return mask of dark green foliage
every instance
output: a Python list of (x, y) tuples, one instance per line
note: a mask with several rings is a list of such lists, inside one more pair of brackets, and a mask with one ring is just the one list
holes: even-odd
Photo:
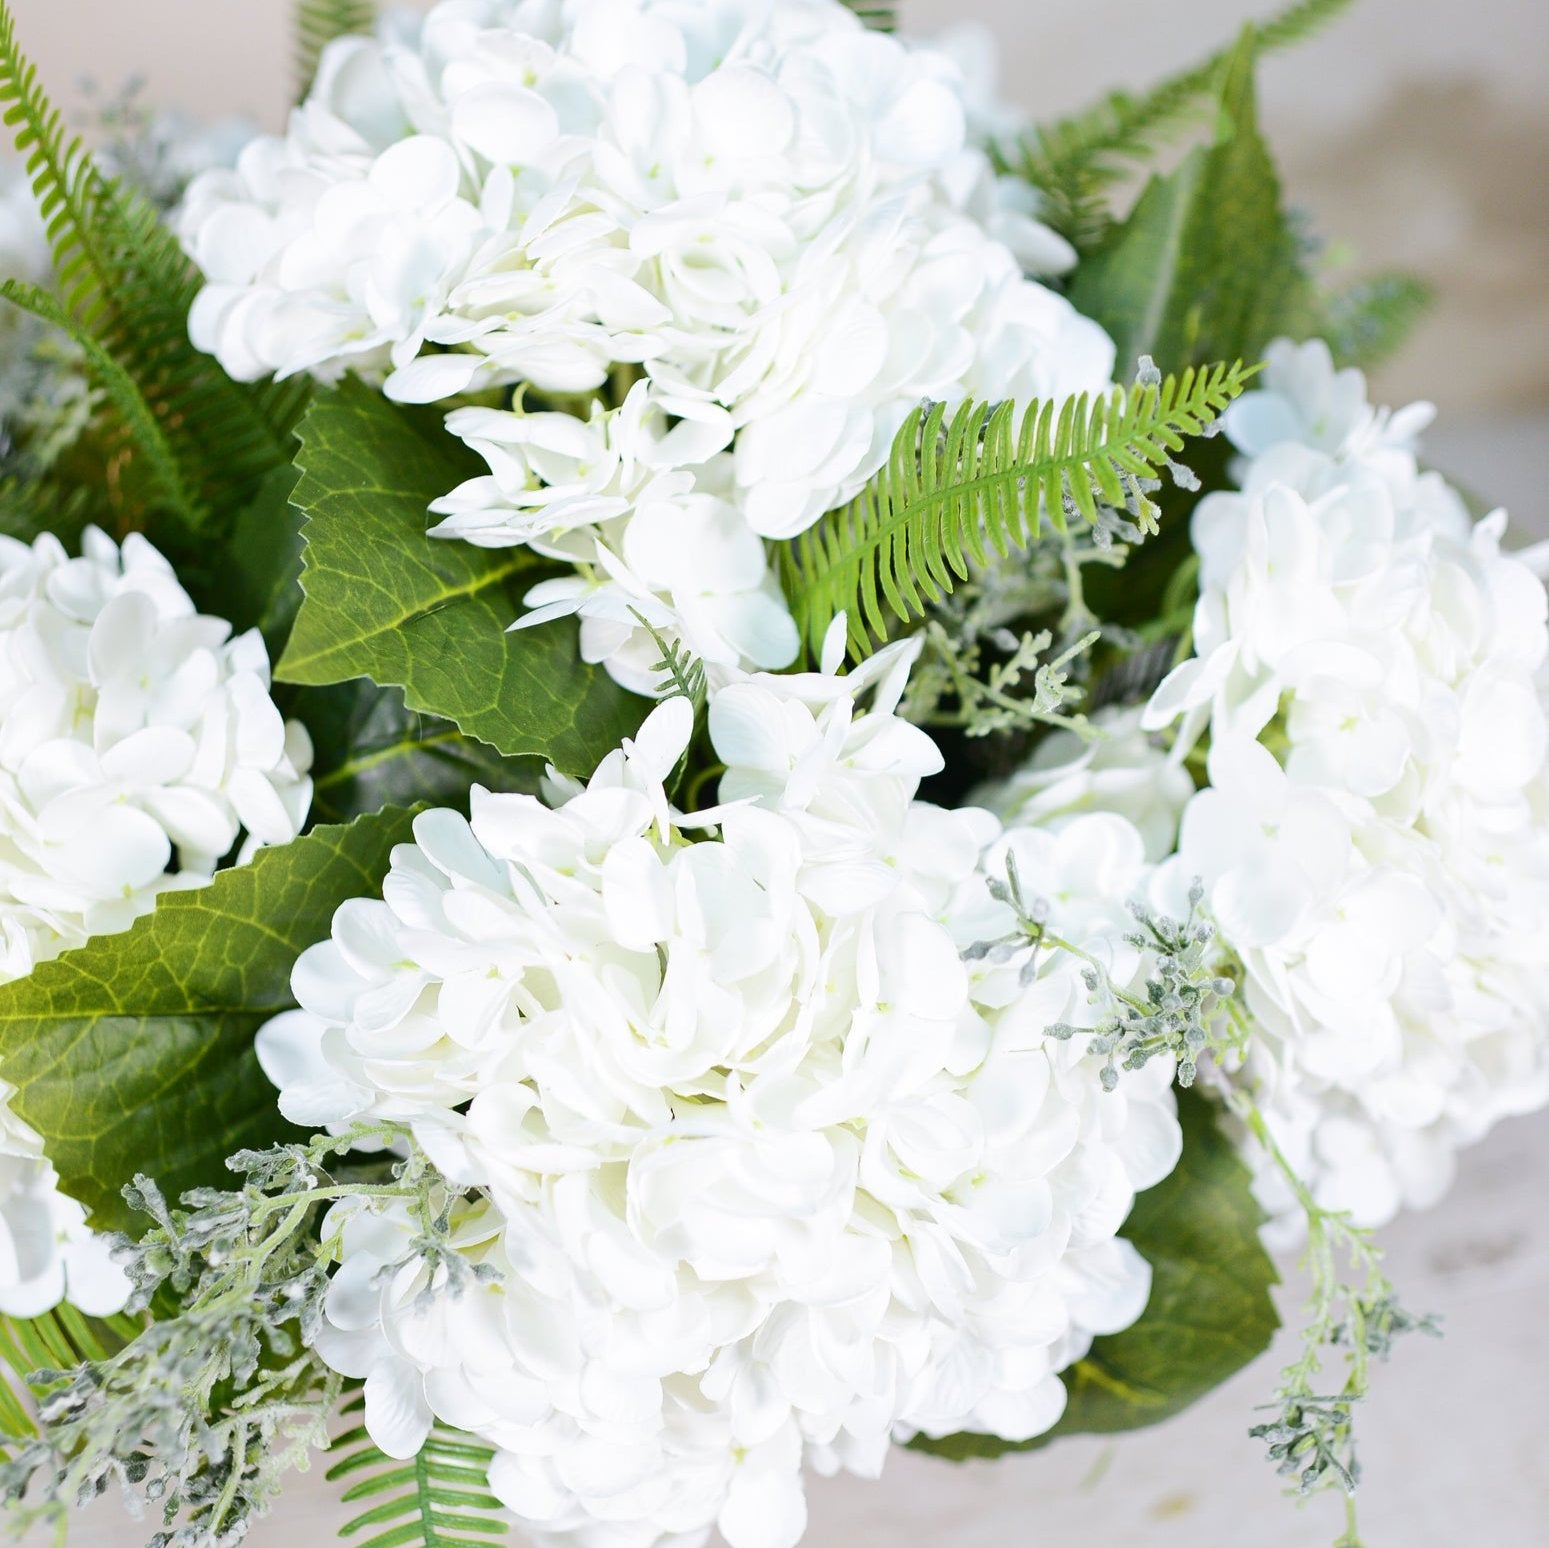
[(803, 637), (814, 651), (833, 617), (846, 612), (852, 643), (858, 654), (886, 636), (893, 622), (917, 619), (977, 567), (1035, 542), (1047, 522), (1064, 532), (1071, 516), (1096, 524), (1100, 507), (1149, 509), (1141, 484), (1150, 481), (1241, 392), (1251, 374), (1237, 362), (1087, 398), (1032, 403), (1019, 418), (1015, 405), (968, 403), (949, 415), (941, 404), (916, 409), (901, 428), (888, 463), (861, 494), (778, 551), (782, 580)]
[(1070, 1399), (1063, 1419), (1049, 1432), (1021, 1445), (967, 1433), (937, 1441), (918, 1439), (912, 1446), (955, 1461), (1037, 1449), (1066, 1434), (1119, 1432), (1153, 1425), (1176, 1414), (1230, 1377), (1267, 1348), (1279, 1323), (1270, 1293), (1279, 1278), (1257, 1235), (1263, 1216), (1251, 1193), (1249, 1173), (1218, 1125), (1216, 1105), (1196, 1093), (1180, 1092), (1179, 1110), (1184, 1132), (1183, 1156), (1176, 1170), (1160, 1184), (1139, 1197), (1123, 1233), (1153, 1266), (1152, 1294), (1142, 1319), (1124, 1332), (1096, 1339), (1088, 1355), (1063, 1375)]
[[(367, 1507), (340, 1529), (340, 1537), (359, 1540), (355, 1548), (489, 1548), (489, 1539), (502, 1537), (510, 1530), (499, 1501), (490, 1494), (487, 1473), (494, 1451), (462, 1434), (437, 1425), (416, 1458), (402, 1463), (389, 1458), (374, 1446), (362, 1425), (336, 1439), (329, 1454), (342, 1454), (326, 1473), (330, 1481), (348, 1483), (341, 1496), (344, 1503)], [(359, 1400), (350, 1409), (359, 1412)]]
[(87, 1204), (97, 1226), (126, 1229), (140, 1223), (120, 1194), (126, 1180), (143, 1171), (172, 1195), (226, 1177), (225, 1159), (236, 1151), (279, 1142), (294, 1132), (279, 1118), (272, 1088), (257, 1066), (252, 1038), (264, 1021), (293, 1005), (289, 977), (299, 952), (328, 935), (333, 913), (345, 899), (377, 892), (393, 845), (409, 838), (412, 813), (396, 809), (340, 827), (323, 827), (284, 846), (262, 851), (250, 864), (222, 872), (205, 888), (168, 894), (124, 935), (99, 937), (0, 989), (0, 1063), (18, 1090), (12, 1107), (42, 1135), (65, 1192)]
[(158, 420), (129, 372), (61, 307), (55, 298), (36, 286), (13, 280), (0, 281), (0, 297), (66, 333), (80, 349), (90, 374), (113, 407), (144, 476), (148, 491), (148, 509), (161, 511), (190, 528), (202, 525), (206, 513), (185, 483), (181, 469)]
[(27, 164), (53, 249), (60, 309), (132, 380), (178, 463), (189, 498), (220, 524), (250, 502), (270, 472), (291, 457), (290, 431), (308, 393), (305, 383), (246, 385), (233, 382), (214, 361), (196, 351), (188, 340), (188, 314), (200, 282), (152, 204), (99, 172), (80, 140), (72, 136), (38, 84), (36, 70), (19, 50), (11, 7), (0, 0), (0, 112)]
[(468, 811), (471, 786), (476, 784), (497, 792), (536, 792), (543, 773), (542, 759), (505, 759), (489, 745), (465, 736), (449, 722), (408, 710), (399, 689), (382, 689), (358, 679), (347, 684), (298, 691), (289, 701), (287, 708), (311, 729), (315, 746), (313, 821), (338, 822), (391, 805), (430, 804)]

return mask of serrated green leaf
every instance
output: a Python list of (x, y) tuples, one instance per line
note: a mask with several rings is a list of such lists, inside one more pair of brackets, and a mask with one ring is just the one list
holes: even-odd
[(393, 845), (409, 839), (412, 812), (396, 809), (343, 826), (319, 828), (287, 845), (262, 851), (250, 864), (221, 872), (207, 888), (163, 896), (156, 909), (122, 935), (100, 937), (0, 989), (0, 1066), (18, 1089), (12, 1107), (41, 1134), (66, 1192), (87, 1204), (95, 1225), (125, 1229), (142, 1224), (119, 1193), (138, 1171), (152, 1176), (168, 1196), (225, 1179), (227, 1155), (297, 1137), (276, 1111), (275, 1093), (256, 1063), (252, 1037), (266, 1019), (292, 1005), (289, 977), (299, 952), (325, 937), (340, 902), (378, 891)]
[(1264, 1216), (1250, 1193), (1249, 1173), (1218, 1126), (1215, 1106), (1197, 1093), (1183, 1092), (1178, 1102), (1185, 1143), (1181, 1163), (1164, 1182), (1140, 1196), (1123, 1233), (1153, 1265), (1153, 1290), (1143, 1318), (1122, 1333), (1096, 1339), (1089, 1354), (1063, 1375), (1070, 1399), (1064, 1417), (1051, 1431), (1026, 1443), (1011, 1443), (987, 1436), (964, 1434), (939, 1440), (917, 1439), (913, 1447), (955, 1461), (1037, 1449), (1064, 1435), (1118, 1432), (1150, 1426), (1179, 1413), (1266, 1350), (1279, 1323), (1270, 1293), (1279, 1278), (1257, 1235)]
[(306, 513), (302, 605), (277, 675), (284, 681), (318, 686), (364, 676), (379, 685), (402, 687), (409, 708), (448, 720), (506, 755), (543, 757), (569, 773), (588, 775), (602, 757), (637, 727), (646, 706), (580, 660), (574, 624), (566, 621), (508, 635), (507, 626), (523, 612), (521, 597), (543, 572), (528, 550), (494, 550), (426, 537), (426, 507), (477, 470), (459, 441), (351, 380), (315, 403), (301, 424), (300, 478), (292, 499)]
[(1303, 336), (1317, 325), (1314, 289), (1304, 271), (1300, 241), (1281, 206), (1280, 179), (1257, 125), (1254, 83), (1255, 35), (1247, 30), (1224, 72), (1214, 144), (1193, 149), (1170, 175), (1151, 178), (1129, 217), (1081, 264), (1069, 294), (1077, 308), (1101, 323), (1116, 340), (1120, 379), (1134, 373), (1141, 355), (1150, 355), (1165, 372), (1216, 359), (1257, 358), (1276, 335)]

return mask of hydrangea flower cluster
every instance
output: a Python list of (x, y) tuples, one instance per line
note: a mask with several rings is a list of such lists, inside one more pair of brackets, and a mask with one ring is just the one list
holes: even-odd
[[(1255, 1086), (1277, 1144), (1322, 1204), (1372, 1225), (1441, 1196), (1459, 1150), (1501, 1118), (1549, 1102), (1549, 974), (1542, 947), (1549, 921), (1549, 727), (1545, 715), (1546, 595), (1530, 565), (1503, 551), (1504, 511), (1472, 527), (1456, 491), (1417, 464), (1413, 438), (1431, 417), (1428, 404), (1392, 414), (1369, 407), (1361, 373), (1335, 370), (1325, 345), (1279, 343), (1271, 350), (1262, 388), (1231, 407), (1226, 428), (1243, 455), (1239, 492), (1214, 492), (1200, 503), (1192, 526), (1202, 588), (1194, 625), (1195, 654), (1161, 684), (1146, 713), (1151, 728), (1182, 718), (1181, 749), (1209, 728), (1208, 786), (1190, 801), (1179, 838), (1178, 875), (1202, 877), (1225, 944), (1242, 959), (1254, 1034), (1242, 1078)], [(1260, 1156), (1262, 1194), (1274, 1208), (1289, 1204), (1275, 1170)]]
[(348, 902), (293, 976), (300, 1006), (260, 1034), (260, 1054), (293, 1120), (345, 1130), (366, 1120), (403, 1124), (447, 1179), (474, 1192), (451, 1221), (457, 1268), (417, 1255), (409, 1206), (348, 1200), (331, 1219), (344, 1244), (317, 1350), (336, 1370), (365, 1379), (368, 1428), (390, 1455), (413, 1456), (435, 1416), (495, 1445), (491, 1487), (539, 1542), (599, 1547), (701, 1543), (716, 1526), (733, 1548), (792, 1548), (805, 1526), (801, 1465), (876, 1475), (894, 1436), (976, 1430), (1024, 1440), (1056, 1422), (1066, 1398), (1056, 1372), (1144, 1309), (1150, 1269), (1118, 1234), (1135, 1194), (1172, 1170), (1181, 1145), (1165, 1060), (1105, 1094), (1094, 1058), (1044, 1028), (1091, 1017), (1079, 959), (1062, 951), (973, 951), (1014, 931), (1015, 919), (985, 884), (1009, 868), (1053, 900), (1058, 927), (1125, 984), (1146, 971), (1122, 902), (1146, 884), (1142, 840), (1130, 824), (1108, 813), (1006, 832), (987, 812), (919, 803), (915, 786), (941, 764), (933, 742), (894, 713), (911, 653), (887, 649), (854, 673), (739, 678), (711, 699), (709, 729), (725, 771), (714, 810), (684, 817), (663, 790), (694, 720), (687, 700), (668, 699), (586, 785), (556, 784), (552, 808), (531, 797), (475, 792), (471, 823), (445, 810), (422, 814), (376, 899)]
[[(23, 977), (39, 962), (99, 935), (125, 929), (166, 890), (203, 886), (245, 830), (244, 856), (256, 845), (287, 842), (300, 832), (311, 798), (311, 745), (302, 726), (284, 721), (270, 698), (268, 656), (257, 632), (232, 638), (229, 624), (199, 614), (165, 559), (138, 534), (119, 544), (89, 528), (74, 559), (52, 535), (28, 544), (0, 536), (0, 982)], [(111, 1310), (127, 1296), (127, 1283), (85, 1227), (81, 1206), (59, 1195), (39, 1139), (0, 1103), (0, 1312), (33, 1316), (65, 1295), (88, 1312)]]
[[(907, 412), (922, 400), (1061, 398), (1108, 384), (1114, 347), (1101, 329), (1023, 271), (1067, 268), (1074, 253), (1034, 218), (1029, 189), (998, 177), (968, 131), (968, 107), (984, 117), (983, 93), (947, 54), (871, 32), (838, 0), (443, 0), (417, 31), (335, 42), (285, 137), (254, 140), (233, 170), (197, 179), (180, 218), (184, 244), (209, 279), (190, 320), (194, 340), (239, 379), (307, 371), (327, 381), (353, 367), (402, 401), (440, 402), (519, 382), (548, 400), (581, 394), (580, 414), (485, 406), (453, 413), (448, 425), (487, 459), (491, 471), (442, 500), (440, 535), (489, 544), (526, 543), (577, 566), (578, 576), (531, 597), (539, 619), (579, 611), (584, 653), (638, 689), (651, 642), (639, 618), (681, 634), (711, 666), (777, 668), (793, 660), (796, 636), (765, 570), (760, 537), (791, 537), (858, 490), (883, 461)], [(662, 563), (663, 511), (674, 512), (693, 563)]]

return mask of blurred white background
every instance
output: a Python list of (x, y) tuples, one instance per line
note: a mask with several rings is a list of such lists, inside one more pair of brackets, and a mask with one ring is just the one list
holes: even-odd
[[(1358, 271), (1399, 266), (1419, 271), (1438, 291), (1437, 309), (1377, 386), (1388, 402), (1428, 396), (1443, 410), (1429, 443), (1435, 460), (1512, 511), (1528, 535), (1549, 536), (1549, 513), (1540, 491), (1549, 443), (1549, 2), (1533, 0), (1367, 0), (1321, 38), (1265, 66), (1263, 107), (1292, 198)], [(1549, 1176), (1549, 1119), (1507, 1126), (1467, 1159), (1459, 1186), (1439, 1210), (1401, 1222), (1388, 1235), (1395, 1276), (1414, 1307), (1446, 1314), (1448, 1338), (1400, 1348), (1364, 1418), (1367, 1483), (1362, 1498), (1370, 1548), (1544, 1548), (1549, 1542), (1549, 1467), (1540, 1394), (1549, 1380), (1549, 1223), (1541, 1181)], [(1036, 1456), (964, 1469), (903, 1455), (880, 1487), (841, 1480), (813, 1486), (810, 1548), (1328, 1548), (1342, 1513), (1330, 1499), (1301, 1514), (1277, 1498), (1277, 1482), (1245, 1434), (1252, 1408), (1274, 1385), (1271, 1355), (1187, 1416), (1118, 1445), (1077, 1440)], [(290, 86), (287, 0), (11, 0), (21, 37), (63, 105), (80, 104), (83, 77), (111, 90), (133, 75), (145, 76), (150, 100), (207, 115), (243, 113), (272, 128), (282, 122)], [(1245, 21), (1278, 8), (1267, 0), (903, 0), (911, 32), (971, 19), (993, 25), (1005, 45), (1005, 91), (1042, 116), (1075, 109), (1109, 86), (1137, 87), (1218, 47)], [(324, 1548), (340, 1515), (316, 1474), (250, 1540), (251, 1548)], [(150, 1533), (101, 1507), (73, 1535), (74, 1548), (132, 1548)]]

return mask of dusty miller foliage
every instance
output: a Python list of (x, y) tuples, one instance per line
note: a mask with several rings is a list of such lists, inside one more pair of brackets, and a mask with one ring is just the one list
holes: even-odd
[(306, 1466), (311, 1452), (328, 1445), (328, 1428), (345, 1384), (310, 1349), (322, 1320), (335, 1242), (319, 1231), (325, 1206), (344, 1197), (406, 1199), (420, 1230), (403, 1262), (418, 1261), (453, 1294), (476, 1273), (450, 1246), (450, 1221), (459, 1198), (416, 1150), (396, 1162), (372, 1162), (349, 1177), (341, 1159), (356, 1143), (402, 1143), (396, 1131), (380, 1127), (237, 1155), (227, 1164), (245, 1180), (234, 1190), (195, 1189), (172, 1207), (148, 1178), (138, 1177), (124, 1192), (154, 1222), (139, 1242), (120, 1236), (115, 1249), (135, 1288), (129, 1311), (163, 1313), (116, 1355), (66, 1371), (37, 1372), (39, 1436), (5, 1438), (0, 1488), (16, 1532), (42, 1520), (61, 1530), (69, 1512), (117, 1484), (136, 1515), (150, 1507), (162, 1521), (146, 1548), (223, 1548), (240, 1543), (277, 1495), (286, 1473)]

